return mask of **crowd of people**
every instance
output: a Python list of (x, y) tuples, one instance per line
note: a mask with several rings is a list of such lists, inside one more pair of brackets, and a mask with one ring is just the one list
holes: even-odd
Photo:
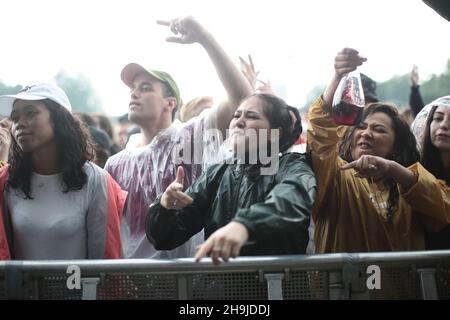
[(0, 259), (37, 260), (73, 259), (160, 258), (211, 257), (215, 264), (240, 256), (450, 249), (450, 96), (442, 97), (425, 106), (421, 99), (416, 69), (411, 73), (411, 115), (402, 114), (396, 106), (377, 99), (375, 81), (361, 74), (366, 104), (359, 122), (351, 126), (337, 124), (333, 118), (333, 98), (342, 78), (368, 60), (353, 48), (344, 48), (335, 56), (333, 77), (325, 90), (310, 107), (306, 142), (299, 112), (274, 93), (268, 82), (259, 81), (250, 55), (248, 62), (241, 58), (241, 69), (237, 66), (209, 31), (191, 16), (168, 21), (158, 21), (160, 25), (167, 26), (173, 34), (167, 41), (182, 44), (199, 44), (207, 53), (227, 94), (227, 100), (216, 103), (213, 97), (202, 96), (183, 104), (178, 85), (169, 73), (131, 62), (122, 68), (121, 80), (131, 90), (127, 116), (119, 118), (119, 129), (116, 134), (109, 119), (102, 115), (75, 114), (65, 92), (54, 84), (40, 83), (27, 86), (14, 95), (0, 96), (0, 214)]

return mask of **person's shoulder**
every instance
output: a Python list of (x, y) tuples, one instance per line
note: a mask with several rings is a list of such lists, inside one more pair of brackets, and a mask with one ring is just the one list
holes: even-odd
[(87, 180), (88, 184), (92, 184), (95, 185), (99, 184), (103, 184), (110, 175), (107, 170), (103, 169), (93, 162), (88, 161), (84, 164), (83, 169), (87, 176)]
[(176, 126), (178, 132), (185, 130), (192, 130), (205, 127), (208, 127), (204, 125), (207, 124), (207, 120), (209, 120), (209, 116), (211, 112), (212, 111), (208, 109), (204, 109), (198, 116), (193, 117), (186, 122), (184, 122), (184, 123), (177, 119), (172, 124), (172, 126)]
[(88, 177), (88, 179), (93, 176), (96, 175), (101, 176), (106, 174), (106, 171), (93, 162), (88, 161), (83, 165), (83, 169), (86, 174)]
[(309, 171), (312, 173), (312, 163), (310, 154), (306, 153), (290, 152), (286, 153), (284, 153), (280, 158), (280, 168), (282, 167), (288, 169), (292, 169), (293, 166), (298, 166), (302, 167), (302, 169)]
[(132, 156), (132, 152), (128, 149), (124, 149), (109, 157), (105, 165), (105, 169), (108, 171), (117, 167), (126, 162), (131, 160), (133, 158)]
[(286, 162), (293, 161), (298, 161), (307, 162), (309, 157), (307, 153), (293, 152), (285, 152), (287, 153), (282, 154), (280, 158), (280, 161)]

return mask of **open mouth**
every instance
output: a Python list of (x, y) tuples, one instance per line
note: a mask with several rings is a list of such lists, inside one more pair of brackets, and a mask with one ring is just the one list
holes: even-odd
[(372, 147), (372, 145), (366, 142), (362, 142), (357, 145), (362, 149), (371, 149)]

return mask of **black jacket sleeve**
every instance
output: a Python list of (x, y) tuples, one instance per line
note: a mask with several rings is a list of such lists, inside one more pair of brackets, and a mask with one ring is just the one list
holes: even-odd
[(410, 94), (409, 103), (411, 109), (413, 113), (414, 119), (420, 111), (421, 111), (424, 106), (424, 105), (419, 88), (419, 86), (411, 86), (411, 90)]
[(204, 173), (184, 192), (194, 200), (192, 204), (180, 210), (172, 210), (166, 209), (161, 205), (159, 196), (149, 208), (148, 214), (146, 218), (146, 234), (148, 239), (154, 246), (158, 250), (171, 250), (181, 245), (187, 241), (194, 235), (204, 228), (212, 199), (217, 189), (217, 180), (220, 179), (216, 175), (221, 167), (216, 166), (212, 166)]

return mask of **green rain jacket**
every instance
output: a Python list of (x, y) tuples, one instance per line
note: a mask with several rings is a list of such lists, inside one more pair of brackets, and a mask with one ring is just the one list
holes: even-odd
[(259, 167), (255, 165), (219, 164), (210, 166), (191, 186), (185, 193), (194, 199), (192, 204), (180, 210), (168, 210), (161, 206), (159, 196), (150, 207), (146, 220), (146, 233), (149, 240), (157, 250), (171, 250), (186, 242), (189, 238), (204, 228), (206, 239), (215, 231), (232, 221), (236, 221), (245, 225), (249, 233), (249, 238), (246, 244), (242, 247), (240, 255), (244, 256), (255, 255), (271, 255), (304, 254), (308, 243), (308, 230), (312, 208), (316, 193), (316, 179), (308, 162), (305, 155), (297, 153), (286, 153), (279, 158), (279, 170), (273, 175), (261, 175)]

